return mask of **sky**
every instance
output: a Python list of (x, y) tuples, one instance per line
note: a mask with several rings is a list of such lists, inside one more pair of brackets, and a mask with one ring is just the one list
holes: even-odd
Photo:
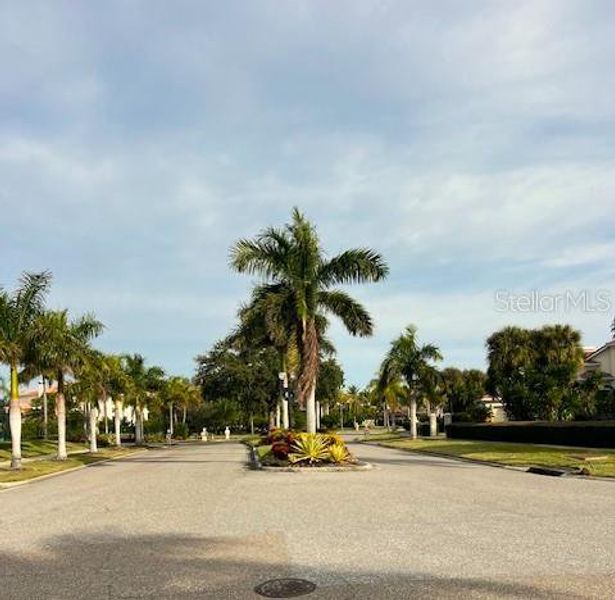
[(97, 345), (109, 352), (139, 352), (171, 373), (193, 375), (195, 357), (232, 328), (236, 311), (255, 279), (229, 270), (228, 255), (233, 241), (287, 221), (296, 205), (315, 223), (327, 254), (363, 245), (381, 251), (391, 269), (387, 281), (348, 289), (372, 312), (377, 330), (371, 339), (355, 339), (336, 324), (331, 331), (348, 383), (363, 385), (372, 377), (391, 340), (409, 323), (417, 324), (420, 339), (440, 346), (447, 366), (485, 368), (485, 337), (504, 325), (538, 326), (557, 321), (581, 329), (585, 346), (607, 342), (615, 308), (615, 15), (611, 1), (364, 1), (129, 1), (0, 1), (0, 285), (11, 290), (22, 271), (50, 269), (55, 276), (49, 306), (67, 307), (74, 316), (92, 310), (107, 326)]

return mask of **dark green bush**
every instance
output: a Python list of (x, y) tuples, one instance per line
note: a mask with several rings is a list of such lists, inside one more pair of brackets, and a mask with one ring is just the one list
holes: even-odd
[(531, 421), (529, 422), (513, 422), (493, 424), (459, 423), (454, 423), (446, 427), (447, 437), (455, 439), (468, 439), (488, 441), (496, 441), (590, 447), (615, 448), (615, 421), (599, 421), (571, 422), (567, 421), (557, 422)]
[(174, 427), (174, 438), (181, 439), (186, 440), (189, 436), (189, 430), (187, 424), (179, 422)]
[(330, 430), (339, 428), (339, 418), (337, 418), (333, 415), (329, 414), (330, 415), (323, 415), (320, 420), (321, 429), (326, 430)]

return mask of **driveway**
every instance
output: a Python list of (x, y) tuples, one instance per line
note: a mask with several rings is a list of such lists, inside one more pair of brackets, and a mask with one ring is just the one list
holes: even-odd
[(317, 584), (317, 590), (304, 598), (351, 599), (443, 598), (568, 599), (615, 597), (615, 482), (546, 477), (374, 447), (353, 446), (356, 455), (375, 464), (372, 471), (341, 473), (263, 473), (245, 469), (246, 449), (235, 443), (209, 445), (187, 445), (97, 465), (48, 480), (0, 492), (0, 598), (27, 600), (203, 599), (260, 598), (252, 590), (256, 584), (275, 577), (303, 577)]

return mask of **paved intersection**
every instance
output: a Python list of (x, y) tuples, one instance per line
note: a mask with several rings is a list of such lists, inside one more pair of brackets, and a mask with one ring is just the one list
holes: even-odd
[(372, 447), (354, 446), (355, 453), (374, 464), (373, 471), (342, 473), (264, 473), (245, 469), (246, 450), (238, 444), (186, 445), (169, 450), (152, 451), (121, 461), (104, 463), (44, 481), (0, 492), (0, 598), (13, 600), (258, 599), (253, 586), (272, 577), (305, 577), (319, 586), (310, 599), (503, 598), (572, 599), (615, 597), (615, 483), (546, 477)]

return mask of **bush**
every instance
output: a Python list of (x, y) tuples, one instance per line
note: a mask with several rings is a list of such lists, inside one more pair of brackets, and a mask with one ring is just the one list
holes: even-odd
[(97, 445), (101, 447), (109, 447), (115, 445), (115, 436), (112, 434), (106, 434), (102, 433), (97, 436)]
[(292, 448), (292, 452), (288, 457), (291, 463), (296, 464), (303, 462), (312, 465), (326, 461), (330, 458), (329, 445), (325, 435), (319, 434), (315, 434), (301, 433), (293, 443)]
[(528, 422), (515, 422), (492, 424), (478, 424), (454, 423), (446, 427), (447, 438), (458, 439), (467, 439), (489, 441), (497, 441), (575, 446), (610, 448), (615, 447), (615, 421), (555, 422), (545, 422), (532, 421)]
[(320, 420), (321, 429), (326, 430), (333, 430), (338, 428), (339, 424), (339, 418), (333, 415), (329, 414), (330, 415), (323, 415)]
[(174, 438), (185, 440), (189, 437), (189, 430), (187, 424), (179, 422), (174, 427)]
[(21, 434), (23, 440), (31, 440), (43, 437), (43, 423), (39, 419), (33, 418), (28, 418), (23, 419), (22, 424)]

